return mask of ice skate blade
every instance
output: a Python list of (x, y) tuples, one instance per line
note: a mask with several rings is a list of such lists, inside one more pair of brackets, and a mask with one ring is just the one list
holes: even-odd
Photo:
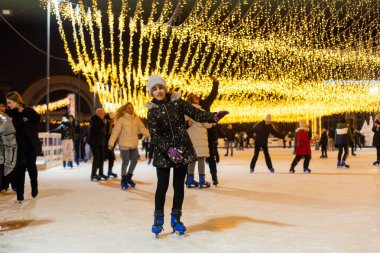
[(184, 238), (186, 236), (185, 232), (183, 232), (173, 231), (172, 234), (173, 237)]

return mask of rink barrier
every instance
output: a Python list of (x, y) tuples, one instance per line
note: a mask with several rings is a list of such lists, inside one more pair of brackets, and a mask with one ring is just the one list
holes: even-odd
[(62, 162), (62, 153), (61, 138), (61, 134), (59, 133), (53, 133), (41, 132), (39, 133), (38, 134), (39, 138), (42, 145), (42, 153), (37, 156), (37, 162), (36, 162), (38, 170), (44, 170), (60, 165)]

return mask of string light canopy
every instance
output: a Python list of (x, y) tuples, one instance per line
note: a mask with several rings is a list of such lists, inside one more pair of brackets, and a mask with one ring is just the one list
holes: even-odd
[[(152, 74), (158, 74), (165, 78), (170, 89), (186, 94), (196, 93), (203, 97), (207, 96), (211, 90), (211, 75), (217, 76), (220, 83), (219, 95), (212, 107), (213, 112), (223, 109), (231, 112), (222, 123), (258, 121), (270, 112), (278, 121), (288, 122), (346, 112), (369, 112), (378, 110), (380, 103), (379, 82), (369, 82), (364, 80), (378, 80), (380, 69), (380, 2), (376, 0), (241, 0), (234, 1), (220, 0), (186, 0), (146, 1), (108, 0), (106, 8), (101, 9), (97, 0), (73, 3), (65, 0), (51, 0), (52, 11), (56, 18), (68, 60), (74, 73), (82, 72), (85, 77), (91, 91), (97, 93), (104, 108), (110, 112), (128, 101), (133, 103), (139, 117), (146, 117), (145, 103), (151, 99), (147, 90), (147, 79)], [(41, 5), (46, 6), (48, 0), (43, 0)]]

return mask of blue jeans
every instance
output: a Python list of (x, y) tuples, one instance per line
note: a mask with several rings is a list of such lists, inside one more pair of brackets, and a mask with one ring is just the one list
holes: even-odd
[[(120, 150), (120, 155), (122, 159), (121, 174), (123, 176), (127, 175), (128, 174), (133, 174), (135, 168), (137, 164), (138, 158), (138, 150), (136, 149), (132, 149), (128, 150)], [(126, 170), (128, 166), (128, 165), (130, 161), (130, 165), (127, 174)]]

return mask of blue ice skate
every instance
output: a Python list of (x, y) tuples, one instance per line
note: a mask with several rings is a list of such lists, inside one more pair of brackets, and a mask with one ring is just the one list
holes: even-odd
[(152, 233), (154, 233), (156, 237), (157, 239), (158, 237), (158, 236), (164, 229), (163, 230), (164, 218), (164, 214), (163, 210), (155, 210), (154, 215), (154, 224), (152, 226)]
[(128, 186), (127, 177), (125, 174), (123, 177), (122, 175), (121, 184), (121, 189), (124, 190), (128, 189)]
[(199, 175), (199, 188), (208, 188), (210, 187), (210, 183), (206, 181), (205, 180), (205, 175)]
[(133, 174), (127, 174), (127, 184), (132, 187), (135, 187), (136, 185), (136, 184), (132, 179)]
[(187, 182), (186, 184), (187, 188), (194, 188), (199, 186), (198, 181), (197, 183), (194, 179), (194, 176), (189, 174), (187, 177)]
[(171, 218), (171, 226), (173, 229), (173, 233), (176, 233), (182, 236), (185, 234), (186, 228), (182, 222), (181, 223), (180, 218), (182, 214), (182, 213), (181, 209), (172, 209)]

